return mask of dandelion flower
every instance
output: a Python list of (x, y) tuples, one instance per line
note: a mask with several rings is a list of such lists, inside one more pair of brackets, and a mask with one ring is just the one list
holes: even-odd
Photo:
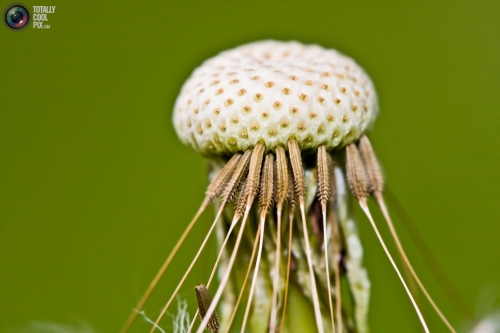
[[(336, 51), (296, 42), (263, 41), (240, 46), (209, 59), (193, 72), (182, 88), (174, 108), (173, 122), (179, 138), (196, 151), (210, 159), (212, 171), (204, 202), (136, 307), (139, 312), (150, 294), (202, 212), (213, 202), (217, 208), (216, 217), (197, 253), (156, 322), (160, 322), (215, 229), (220, 242), (219, 253), (208, 282), (195, 287), (202, 320), (196, 332), (210, 331), (295, 332), (288, 317), (302, 315), (287, 313), (290, 289), (294, 289), (301, 293), (314, 314), (314, 325), (308, 329), (312, 332), (368, 332), (367, 319), (370, 283), (362, 262), (362, 247), (348, 207), (349, 191), (361, 206), (412, 303), (425, 331), (429, 330), (420, 310), (386, 246), (368, 209), (367, 200), (370, 195), (378, 201), (404, 263), (417, 283), (450, 330), (455, 332), (425, 289), (405, 254), (389, 216), (383, 198), (384, 179), (367, 133), (372, 127), (379, 111), (376, 91), (370, 78), (354, 60)], [(353, 300), (346, 303), (340, 287), (341, 279), (346, 279)], [(218, 269), (220, 280), (211, 298), (207, 292)], [(133, 312), (122, 332), (127, 331), (135, 317)], [(194, 320), (189, 330), (194, 330)]]

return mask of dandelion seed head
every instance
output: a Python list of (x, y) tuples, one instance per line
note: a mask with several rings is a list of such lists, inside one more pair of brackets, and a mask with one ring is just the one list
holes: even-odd
[[(185, 83), (175, 104), (173, 120), (176, 131), (181, 140), (204, 155), (228, 154), (253, 148), (258, 142), (264, 142), (267, 149), (274, 151), (278, 145), (285, 146), (289, 138), (295, 138), (301, 149), (310, 148), (315, 149), (322, 144), (329, 150), (358, 140), (372, 125), (378, 113), (377, 95), (371, 80), (362, 68), (352, 59), (332, 49), (326, 49), (316, 45), (306, 45), (296, 42), (282, 42), (269, 40), (251, 43), (224, 52), (206, 61), (196, 69)], [(240, 133), (249, 133), (245, 137)]]

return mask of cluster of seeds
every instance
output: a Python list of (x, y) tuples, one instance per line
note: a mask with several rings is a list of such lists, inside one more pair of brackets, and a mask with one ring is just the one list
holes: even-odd
[[(174, 124), (179, 138), (204, 155), (227, 155), (227, 161), (209, 185), (203, 203), (137, 305), (135, 310), (140, 311), (199, 217), (209, 204), (215, 201), (219, 203), (217, 215), (196, 255), (151, 329), (153, 333), (176, 296), (216, 227), (221, 228), (224, 239), (207, 283), (195, 286), (201, 323), (196, 332), (201, 333), (207, 328), (212, 332), (229, 331), (245, 291), (253, 267), (253, 273), (241, 327), (244, 332), (254, 302), (257, 285), (266, 283), (259, 274), (261, 258), (267, 268), (273, 267), (271, 289), (266, 315), (258, 314), (254, 322), (265, 323), (257, 332), (284, 332), (289, 281), (293, 279), (313, 305), (317, 332), (367, 332), (366, 321), (369, 287), (365, 273), (348, 281), (354, 309), (346, 309), (342, 301), (341, 274), (345, 274), (340, 253), (347, 248), (345, 261), (355, 257), (345, 239), (350, 230), (342, 222), (339, 199), (345, 196), (345, 189), (334, 182), (347, 184), (366, 215), (413, 305), (425, 332), (429, 330), (418, 305), (385, 244), (371, 215), (367, 202), (370, 195), (378, 202), (403, 263), (420, 289), (451, 332), (456, 332), (434, 302), (418, 277), (404, 251), (391, 220), (383, 198), (384, 179), (370, 142), (364, 134), (374, 121), (378, 112), (377, 98), (371, 80), (353, 60), (333, 50), (291, 42), (266, 41), (249, 44), (223, 53), (207, 61), (193, 73), (183, 87), (174, 109)], [(220, 323), (216, 310), (231, 277), (235, 275), (233, 268), (238, 259), (248, 271), (239, 289), (239, 296), (231, 295), (233, 310), (222, 313)], [(251, 258), (238, 256), (241, 243), (248, 242), (248, 238), (253, 239)], [(208, 290), (220, 263), (220, 283), (212, 300)], [(297, 251), (292, 244), (300, 244), (302, 273), (290, 265)], [(263, 257), (264, 243), (273, 244), (273, 259)], [(121, 332), (126, 333), (136, 317), (133, 312)], [(323, 309), (329, 309), (330, 323), (325, 327)], [(288, 229), (288, 240), (280, 243), (284, 229)], [(354, 313), (355, 320), (346, 320), (347, 313)], [(233, 244), (231, 255), (226, 252), (228, 243)], [(223, 212), (231, 212), (232, 220), (228, 221)], [(304, 151), (308, 151), (308, 161), (302, 161)], [(286, 266), (279, 260), (286, 255)], [(306, 181), (306, 174), (314, 175)], [(194, 328), (194, 319), (188, 331)], [(250, 231), (250, 237), (242, 236)]]
[(296, 138), (302, 150), (310, 148), (314, 149), (323, 143), (328, 150), (353, 142), (371, 126), (378, 112), (377, 97), (370, 79), (360, 66), (351, 59), (334, 50), (327, 50), (317, 46), (308, 46), (295, 42), (266, 41), (249, 44), (222, 53), (206, 62), (194, 71), (183, 87), (174, 108), (174, 124), (180, 138), (196, 150), (206, 155), (228, 154), (247, 150), (262, 141), (266, 143), (266, 148), (273, 151), (277, 145), (286, 145), (288, 138)]

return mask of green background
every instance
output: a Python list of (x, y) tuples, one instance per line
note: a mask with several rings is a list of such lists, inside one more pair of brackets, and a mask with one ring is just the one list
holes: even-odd
[[(293, 39), (337, 49), (355, 58), (371, 75), (379, 92), (381, 112), (371, 137), (385, 171), (388, 182), (426, 240), (438, 262), (473, 311), (484, 307), (480, 315), (491, 309), (479, 295), (500, 289), (500, 147), (500, 1), (172, 1), (168, 2), (138, 1), (35, 2), (28, 0), (25, 5), (56, 5), (56, 12), (49, 16), (51, 29), (12, 32), (0, 25), (0, 333), (28, 326), (31, 321), (51, 321), (77, 325), (85, 321), (101, 332), (116, 332), (200, 205), (206, 185), (207, 162), (180, 143), (170, 123), (172, 106), (181, 85), (195, 66), (224, 49), (259, 39)], [(365, 218), (357, 215), (372, 285), (371, 332), (421, 332), (415, 313)], [(206, 213), (148, 304), (147, 311), (153, 318), (164, 304), (200, 244), (212, 216), (212, 212)], [(455, 325), (463, 325), (469, 318), (457, 311), (435, 279), (397, 217), (395, 219), (412, 260), (431, 293)], [(193, 305), (193, 286), (208, 277), (216, 247), (213, 242), (180, 294)], [(427, 305), (424, 311), (433, 333), (447, 331)], [(134, 330), (145, 333), (150, 327), (140, 319)], [(10, 3), (1, 0), (2, 10)], [(169, 330), (169, 320), (162, 325)]]

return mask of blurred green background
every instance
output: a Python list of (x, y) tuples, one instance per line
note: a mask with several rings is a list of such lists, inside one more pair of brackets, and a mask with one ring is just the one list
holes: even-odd
[[(72, 324), (89, 323), (100, 332), (117, 332), (202, 201), (208, 163), (180, 143), (170, 122), (175, 95), (194, 67), (221, 50), (259, 39), (297, 40), (335, 48), (355, 58), (373, 77), (380, 97), (381, 113), (371, 137), (385, 170), (389, 187), (398, 197), (427, 242), (438, 262), (473, 311), (492, 311), (479, 296), (487, 290), (500, 291), (500, 153), (500, 5), (499, 1), (258, 1), (90, 1), (68, 2), (57, 0), (42, 3), (26, 0), (25, 5), (56, 5), (56, 12), (49, 16), (51, 29), (10, 32), (2, 23), (0, 33), (0, 333), (27, 326), (33, 321), (48, 321)], [(416, 315), (365, 218), (357, 216), (372, 284), (371, 332), (421, 332)], [(146, 312), (154, 318), (174, 288), (202, 240), (213, 215), (211, 211), (205, 214), (149, 303)], [(433, 277), (399, 219), (395, 219), (408, 252), (427, 287), (453, 323), (460, 327), (468, 318), (459, 312)], [(193, 285), (207, 278), (216, 248), (213, 242), (180, 294), (194, 305)], [(447, 331), (427, 305), (424, 310), (433, 332)], [(150, 326), (139, 319), (135, 332), (146, 332)], [(10, 3), (2, 0), (2, 10)], [(167, 319), (162, 326), (171, 329)]]

